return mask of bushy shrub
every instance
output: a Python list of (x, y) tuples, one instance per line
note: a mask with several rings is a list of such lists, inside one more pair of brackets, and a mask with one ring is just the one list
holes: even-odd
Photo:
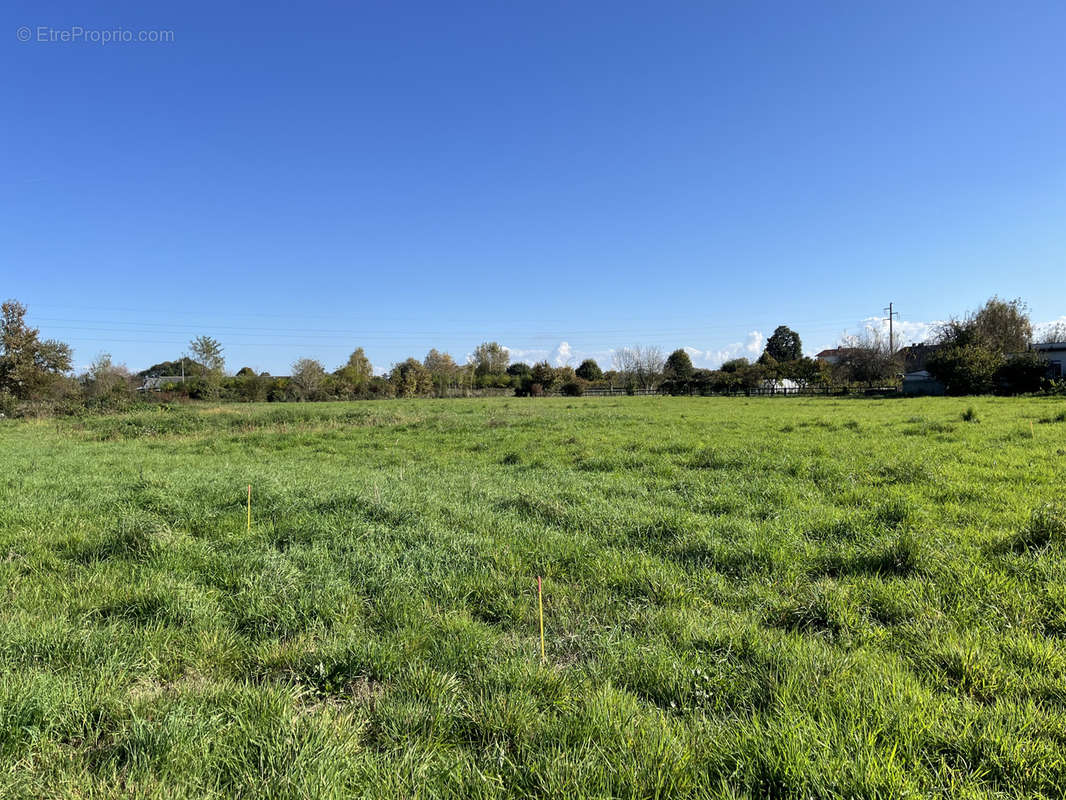
[(602, 380), (604, 376), (602, 370), (594, 359), (585, 359), (576, 370), (577, 377), (590, 382)]
[(1003, 390), (1012, 394), (1039, 392), (1047, 374), (1048, 364), (1037, 352), (1030, 351), (1023, 353), (1010, 356), (999, 370), (997, 375), (1000, 385)]
[(980, 394), (990, 393), (995, 389), (997, 381), (997, 373), (1003, 364), (1001, 357), (996, 353), (979, 345), (966, 345), (947, 348), (937, 352), (929, 358), (927, 368), (936, 379), (943, 383), (948, 394), (955, 395)]
[(584, 385), (579, 381), (575, 380), (564, 383), (560, 390), (562, 395), (571, 396), (582, 396), (585, 390)]

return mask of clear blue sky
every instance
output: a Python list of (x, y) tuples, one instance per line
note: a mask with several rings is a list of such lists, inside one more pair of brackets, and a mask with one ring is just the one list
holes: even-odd
[[(693, 347), (697, 363), (712, 364), (784, 322), (800, 330), (808, 353), (827, 346), (893, 301), (910, 327), (975, 307), (991, 294), (1028, 299), (1036, 322), (1066, 315), (1066, 5), (1059, 1), (945, 3), (574, 2), (258, 4), (224, 11), (218, 3), (45, 3), (4, 3), (0, 133), (0, 295), (22, 299), (44, 334), (71, 342), (80, 367), (105, 350), (135, 369), (179, 354), (190, 337), (203, 331), (223, 341), (230, 369), (247, 364), (279, 374), (298, 356), (318, 357), (333, 369), (359, 344), (379, 367), (437, 346), (462, 359), (480, 340), (496, 339), (528, 358), (609, 357), (610, 348), (635, 343)], [(37, 41), (73, 25), (87, 30), (173, 30), (169, 44)]]

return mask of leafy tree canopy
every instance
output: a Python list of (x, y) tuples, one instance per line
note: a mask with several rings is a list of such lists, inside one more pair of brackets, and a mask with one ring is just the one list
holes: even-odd
[(1026, 305), (1019, 299), (1005, 301), (993, 296), (981, 308), (961, 319), (953, 319), (941, 326), (937, 336), (938, 343), (952, 347), (976, 346), (1004, 357), (1010, 354), (1025, 352), (1034, 336)]
[[(177, 376), (182, 375), (182, 358), (166, 361), (155, 364), (137, 374), (138, 377), (154, 377)], [(186, 375), (196, 375), (206, 371), (207, 367), (191, 358), (184, 358), (184, 370)]]
[(223, 347), (219, 341), (209, 336), (202, 335), (192, 340), (189, 345), (191, 351), (203, 367), (203, 372), (221, 374), (224, 367)]
[(58, 377), (70, 371), (72, 359), (72, 351), (69, 345), (53, 340), (40, 340), (38, 329), (29, 327), (25, 321), (26, 307), (14, 300), (10, 300), (0, 305), (0, 392), (6, 392), (18, 399), (35, 399), (48, 389)]
[(694, 369), (690, 356), (684, 349), (677, 349), (670, 354), (665, 361), (664, 370), (665, 377), (678, 381), (688, 381), (692, 376)]
[(742, 369), (750, 366), (750, 360), (744, 357), (730, 359), (721, 364), (720, 371), (728, 373), (734, 373)]
[(798, 333), (785, 325), (779, 325), (768, 339), (764, 352), (778, 362), (786, 362), (795, 360), (802, 357), (802, 343)]
[(475, 366), (475, 371), (478, 376), (505, 374), (509, 361), (509, 355), (506, 349), (498, 343), (494, 341), (482, 343), (475, 349), (472, 360)]
[(583, 360), (575, 371), (576, 376), (587, 381), (598, 381), (603, 379), (604, 375), (597, 362), (593, 358)]

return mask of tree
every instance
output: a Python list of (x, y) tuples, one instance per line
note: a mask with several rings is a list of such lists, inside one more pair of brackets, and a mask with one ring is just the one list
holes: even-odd
[(1038, 352), (1030, 350), (1024, 353), (1012, 354), (1000, 368), (997, 373), (997, 382), (1000, 388), (1010, 393), (1034, 393), (1040, 390), (1048, 373), (1048, 364)]
[(580, 380), (574, 380), (563, 383), (560, 388), (560, 393), (565, 396), (582, 396), (584, 393), (584, 383)]
[[(1025, 304), (1019, 299), (1004, 301), (994, 295), (979, 309), (960, 319), (952, 319), (939, 328), (935, 339), (940, 347), (927, 361), (927, 370), (944, 384), (949, 394), (975, 394), (991, 392), (1008, 384), (1024, 387), (1031, 386), (1030, 369), (1018, 358), (1029, 348), (1033, 332)], [(1011, 369), (1006, 369), (1008, 361), (1014, 359)]]
[(201, 376), (205, 377), (211, 374), (221, 376), (224, 366), (223, 348), (218, 341), (209, 336), (202, 335), (190, 341), (189, 348), (199, 360), (202, 369)]
[(828, 365), (809, 357), (802, 357), (784, 366), (783, 377), (789, 378), (804, 386), (809, 386), (828, 382)]
[(685, 382), (691, 379), (694, 369), (690, 356), (684, 349), (677, 349), (670, 354), (667, 358), (664, 365), (663, 372), (666, 377), (676, 381)]
[(802, 357), (802, 344), (799, 334), (785, 325), (779, 325), (766, 342), (765, 352), (779, 362), (789, 362)]
[(207, 370), (207, 366), (187, 357), (183, 357), (172, 361), (166, 361), (155, 364), (148, 368), (137, 373), (138, 377), (166, 377), (171, 376), (203, 374)]
[(996, 385), (996, 373), (1004, 363), (1002, 358), (987, 348), (974, 344), (966, 344), (959, 346), (949, 346), (937, 351), (930, 356), (927, 362), (927, 370), (944, 385), (947, 393), (953, 395), (992, 393)]
[(14, 300), (8, 300), (0, 308), (0, 394), (6, 394), (20, 401), (37, 401), (49, 399), (58, 388), (64, 376), (71, 368), (72, 352), (69, 345), (53, 340), (40, 340), (38, 329), (29, 327), (25, 321), (26, 307)]
[(1001, 356), (1023, 352), (1027, 349), (1033, 337), (1033, 331), (1024, 302), (1019, 299), (1004, 301), (994, 296), (975, 312), (970, 313), (961, 319), (953, 319), (940, 326), (936, 334), (936, 343), (948, 347), (976, 346)]
[(542, 391), (546, 393), (556, 384), (557, 376), (555, 369), (546, 361), (542, 361), (535, 364), (532, 368), (530, 378), (531, 385), (539, 385)]
[(751, 366), (749, 359), (742, 357), (727, 360), (719, 367), (720, 371), (728, 373), (735, 373), (742, 369)]
[(302, 358), (294, 362), (291, 368), (291, 379), (293, 384), (297, 389), (301, 398), (305, 400), (315, 400), (320, 399), (322, 390), (327, 374), (323, 365), (318, 360), (307, 358)]
[(508, 366), (506, 371), (508, 375), (518, 378), (529, 375), (531, 371), (531, 367), (527, 364), (523, 362), (516, 362)]
[(1033, 338), (1042, 343), (1051, 343), (1066, 342), (1066, 319), (1044, 326), (1038, 337)]
[(80, 378), (87, 405), (110, 409), (121, 408), (132, 402), (133, 396), (130, 384), (130, 371), (123, 365), (114, 365), (110, 354), (105, 353), (100, 355)]
[(849, 383), (864, 383), (870, 386), (888, 381), (894, 378), (899, 368), (895, 355), (890, 351), (889, 344), (880, 331), (870, 329), (861, 336), (844, 337), (838, 345), (838, 349), (843, 353), (835, 366), (842, 378)]
[(446, 394), (446, 390), (455, 384), (458, 376), (458, 366), (448, 353), (442, 353), (432, 348), (424, 359), (423, 363), (438, 396), (442, 397)]
[(616, 367), (626, 380), (627, 388), (633, 388), (638, 387), (645, 390), (653, 388), (663, 369), (665, 360), (661, 350), (656, 347), (635, 345), (615, 351), (613, 358)]
[(767, 378), (776, 381), (781, 375), (782, 371), (781, 364), (769, 352), (764, 350), (758, 359), (756, 363), (761, 367)]
[(489, 375), (500, 375), (506, 372), (509, 361), (509, 355), (506, 349), (494, 341), (481, 343), (475, 350), (471, 360), (475, 368), (475, 372), (478, 377)]
[(347, 396), (360, 395), (365, 394), (368, 389), (372, 374), (372, 366), (362, 347), (358, 347), (349, 357), (346, 363), (333, 374), (337, 379), (338, 388)]
[(1032, 341), (1033, 331), (1027, 307), (1020, 298), (1005, 302), (994, 296), (972, 317), (978, 343), (994, 352), (1002, 355), (1019, 354), (1027, 350)]
[(690, 357), (684, 349), (677, 349), (667, 357), (663, 369), (665, 380), (663, 388), (673, 394), (681, 394), (691, 391), (691, 384), (694, 368)]
[(602, 371), (598, 364), (594, 359), (588, 358), (581, 362), (581, 363), (575, 371), (577, 377), (590, 382), (602, 380), (604, 376)]
[(414, 358), (409, 358), (402, 362), (395, 364), (390, 372), (389, 380), (393, 385), (397, 397), (412, 397), (428, 394), (431, 386), (430, 375), (421, 362)]
[(560, 385), (578, 380), (574, 368), (568, 365), (554, 367), (554, 381), (556, 385)]
[(248, 402), (260, 402), (268, 399), (272, 381), (268, 373), (259, 374), (253, 369), (247, 366), (241, 368), (232, 379), (225, 381), (225, 387), (230, 398)]
[(450, 375), (457, 370), (457, 366), (450, 354), (446, 353), (442, 353), (435, 349), (431, 349), (427, 354), (423, 362), (423, 366), (432, 374), (439, 374)]

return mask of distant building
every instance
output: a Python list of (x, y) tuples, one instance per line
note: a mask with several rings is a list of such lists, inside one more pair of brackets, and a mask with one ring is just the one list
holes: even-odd
[(837, 364), (854, 350), (854, 348), (832, 348), (823, 350), (815, 355), (816, 360), (829, 364)]
[(920, 370), (905, 373), (903, 377), (902, 386), (903, 393), (909, 395), (942, 395), (946, 392), (944, 384), (937, 380), (927, 370)]
[(184, 376), (163, 376), (145, 377), (139, 391), (162, 391), (163, 387), (169, 384), (182, 384), (185, 380)]
[(1054, 378), (1059, 378), (1066, 375), (1066, 342), (1053, 342), (1047, 343), (1034, 344), (1031, 348), (1035, 351), (1048, 363), (1048, 376)]
[(911, 345), (901, 348), (896, 354), (902, 363), (904, 373), (925, 371), (928, 359), (934, 354), (943, 348), (943, 344), (913, 343)]

